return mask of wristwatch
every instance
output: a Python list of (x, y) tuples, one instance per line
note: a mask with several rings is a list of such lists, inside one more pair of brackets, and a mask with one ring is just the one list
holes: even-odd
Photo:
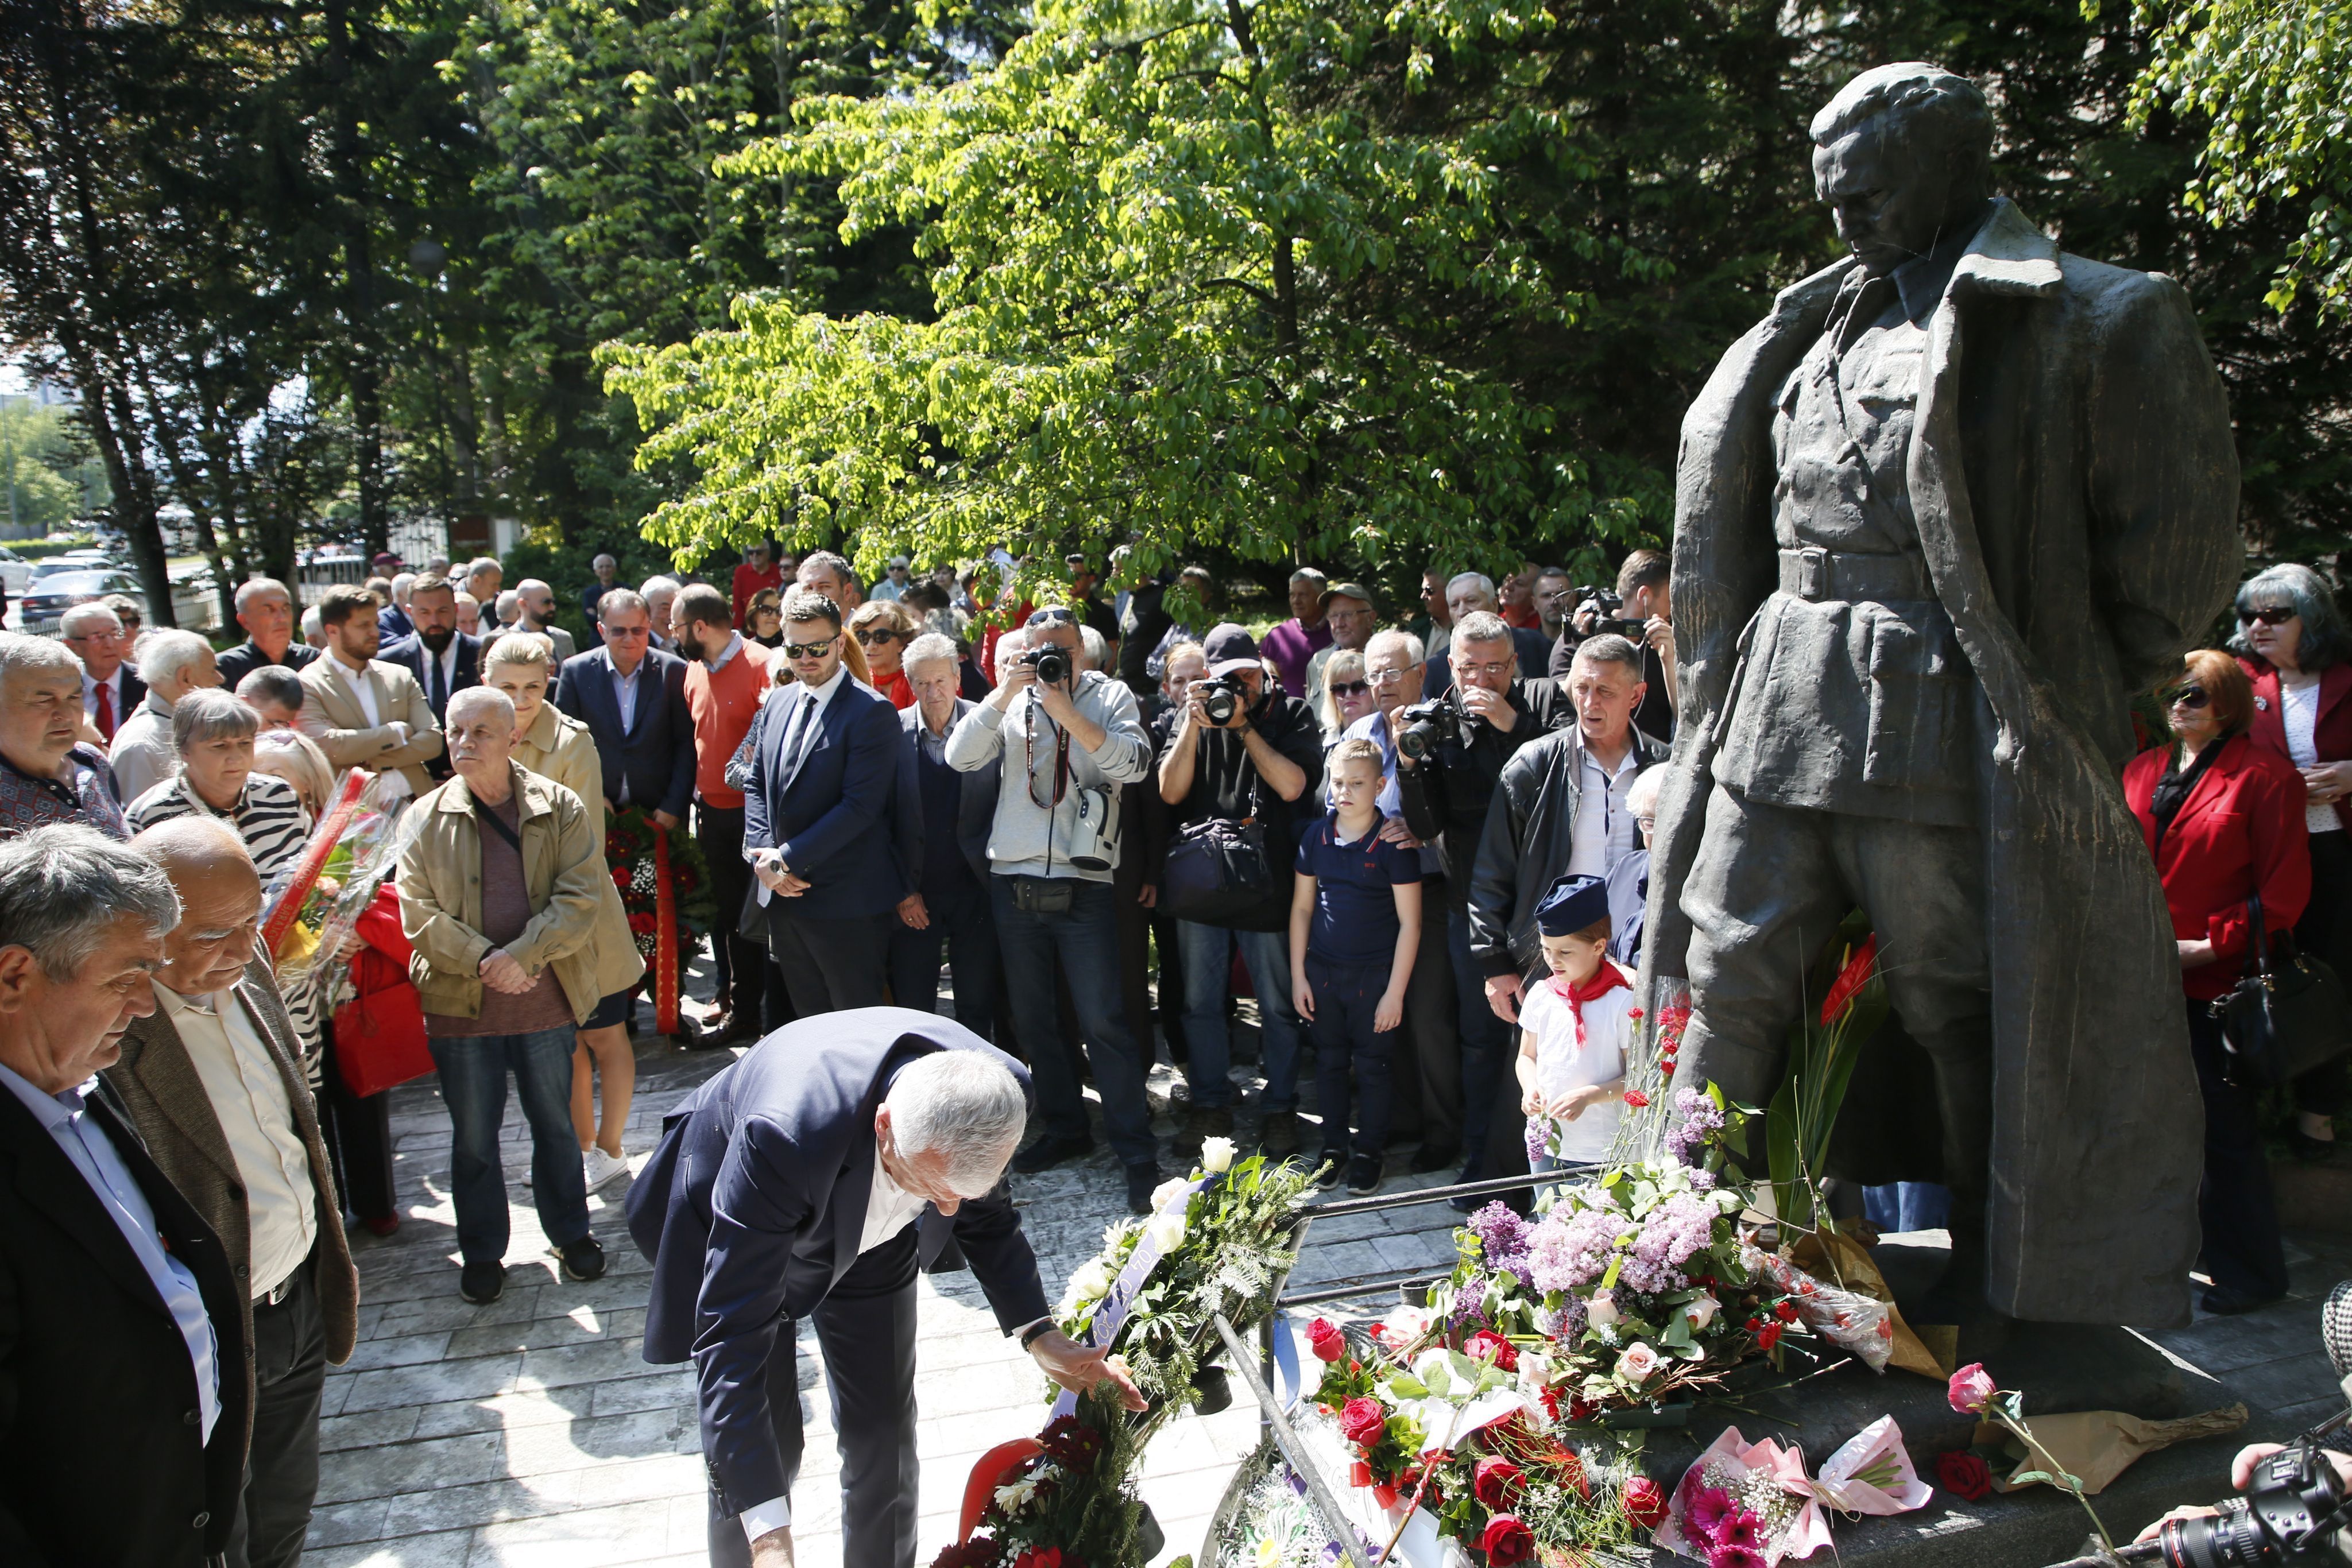
[(1020, 1337), (1020, 1347), (1025, 1352), (1031, 1349), (1034, 1342), (1046, 1333), (1055, 1329), (1055, 1325), (1051, 1318), (1047, 1317), (1034, 1323), (1024, 1330)]

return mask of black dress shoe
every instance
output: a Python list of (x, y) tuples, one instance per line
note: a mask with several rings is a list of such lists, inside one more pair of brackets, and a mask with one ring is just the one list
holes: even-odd
[(577, 1282), (593, 1281), (603, 1276), (606, 1268), (606, 1257), (601, 1246), (593, 1237), (583, 1237), (557, 1249), (562, 1261), (562, 1271), (565, 1279)]
[(1091, 1152), (1094, 1145), (1091, 1137), (1063, 1138), (1048, 1134), (1042, 1134), (1016, 1154), (1012, 1163), (1012, 1169), (1021, 1174), (1034, 1174), (1052, 1167), (1066, 1160), (1083, 1156)]
[(1132, 1215), (1144, 1216), (1152, 1213), (1151, 1195), (1160, 1182), (1160, 1174), (1155, 1162), (1126, 1166), (1128, 1207)]
[(502, 1293), (505, 1281), (505, 1269), (501, 1261), (467, 1262), (461, 1268), (460, 1292), (462, 1299), (472, 1304), (487, 1304), (497, 1301)]
[(1444, 1169), (1454, 1165), (1460, 1157), (1460, 1151), (1456, 1146), (1424, 1143), (1409, 1162), (1409, 1169), (1414, 1174), (1427, 1174)]
[(1347, 1166), (1349, 1153), (1345, 1148), (1336, 1150), (1327, 1149), (1320, 1155), (1317, 1180), (1318, 1187), (1328, 1190), (1338, 1186)]
[(2258, 1296), (2246, 1293), (2227, 1286), (2215, 1286), (2205, 1292), (2200, 1299), (2200, 1305), (2207, 1312), (2218, 1315), (2237, 1315), (2259, 1309), (2284, 1299), (2284, 1293)]

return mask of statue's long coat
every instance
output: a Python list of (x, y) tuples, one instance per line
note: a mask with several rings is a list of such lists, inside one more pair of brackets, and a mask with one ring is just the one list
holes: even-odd
[[(2170, 279), (2066, 256), (2005, 200), (1997, 200), (1932, 316), (1907, 473), (1912, 507), (1934, 586), (1974, 672), (1995, 1067), (1990, 1214), (1992, 1303), (2021, 1319), (2161, 1325), (2186, 1321), (2201, 1156), (2201, 1107), (2189, 1054), (2179, 968), (2157, 874), (2116, 778), (2135, 742), (2126, 701), (2171, 672), (2227, 602), (2242, 557), (2236, 523), (2238, 476), (2225, 399), (2184, 292)], [(1702, 834), (1714, 751), (1748, 625), (1777, 584), (1771, 413), (1778, 388), (1819, 336), (1850, 260), (1794, 284), (1726, 355), (1684, 420), (1672, 583), (1682, 655), (1679, 734), (1658, 812), (1643, 989), (1685, 971), (1690, 927), (1677, 903)], [(1685, 1058), (1683, 1082), (1704, 1082), (1706, 1062)]]

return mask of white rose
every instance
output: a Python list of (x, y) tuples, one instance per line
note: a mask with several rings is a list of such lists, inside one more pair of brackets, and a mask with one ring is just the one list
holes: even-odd
[(1147, 1236), (1163, 1255), (1173, 1252), (1183, 1241), (1186, 1232), (1186, 1218), (1182, 1207), (1179, 1207), (1157, 1213), (1147, 1226)]
[(1201, 1168), (1205, 1175), (1222, 1174), (1230, 1168), (1236, 1155), (1237, 1146), (1234, 1139), (1219, 1136), (1213, 1136), (1203, 1139), (1201, 1155)]
[(1616, 1370), (1619, 1375), (1630, 1384), (1637, 1386), (1645, 1382), (1657, 1371), (1658, 1354), (1646, 1344), (1637, 1341), (1626, 1348), (1619, 1356)]
[(1710, 1294), (1703, 1293), (1685, 1304), (1683, 1310), (1689, 1319), (1695, 1332), (1705, 1332), (1720, 1313), (1720, 1303)]
[(1519, 1352), (1517, 1380), (1521, 1387), (1529, 1391), (1538, 1391), (1549, 1382), (1551, 1370), (1549, 1358), (1538, 1351), (1524, 1349)]
[(1614, 1305), (1611, 1292), (1603, 1291), (1596, 1293), (1588, 1304), (1587, 1317), (1590, 1324), (1597, 1329), (1613, 1326), (1619, 1320), (1619, 1314)]
[(1150, 1198), (1151, 1208), (1156, 1212), (1165, 1209), (1171, 1204), (1183, 1205), (1189, 1197), (1191, 1183), (1183, 1177), (1172, 1177), (1155, 1187)]
[(1088, 1261), (1075, 1272), (1069, 1283), (1069, 1290), (1073, 1300), (1082, 1302), (1098, 1300), (1108, 1292), (1113, 1282), (1113, 1276), (1108, 1268), (1098, 1258)]
[(1427, 1309), (1401, 1304), (1390, 1312), (1382, 1321), (1382, 1325), (1389, 1336), (1401, 1342), (1405, 1342), (1419, 1338), (1426, 1330), (1431, 1317)]

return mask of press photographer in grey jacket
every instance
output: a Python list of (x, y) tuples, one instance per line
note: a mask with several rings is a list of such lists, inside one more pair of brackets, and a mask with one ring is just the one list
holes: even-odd
[[(1000, 650), (1001, 684), (958, 723), (947, 744), (947, 761), (960, 772), (1003, 768), (988, 848), (992, 904), (1008, 978), (1008, 1002), (1018, 1038), (1026, 1042), (1053, 1042), (1057, 1037), (1055, 960), (1066, 976), (1113, 1148), (1126, 1168), (1130, 1208), (1143, 1214), (1160, 1174), (1144, 1086), (1149, 1061), (1122, 1017), (1112, 879), (1118, 854), (1118, 798), (1120, 786), (1144, 779), (1151, 756), (1132, 692), (1082, 663), (1079, 622), (1075, 612), (1059, 607), (1034, 612), (1010, 662)], [(1014, 1170), (1033, 1173), (1088, 1152), (1093, 1146), (1079, 1084), (1066, 1056), (1048, 1046), (1033, 1045), (1031, 1067), (1045, 1127), (1014, 1158)]]

